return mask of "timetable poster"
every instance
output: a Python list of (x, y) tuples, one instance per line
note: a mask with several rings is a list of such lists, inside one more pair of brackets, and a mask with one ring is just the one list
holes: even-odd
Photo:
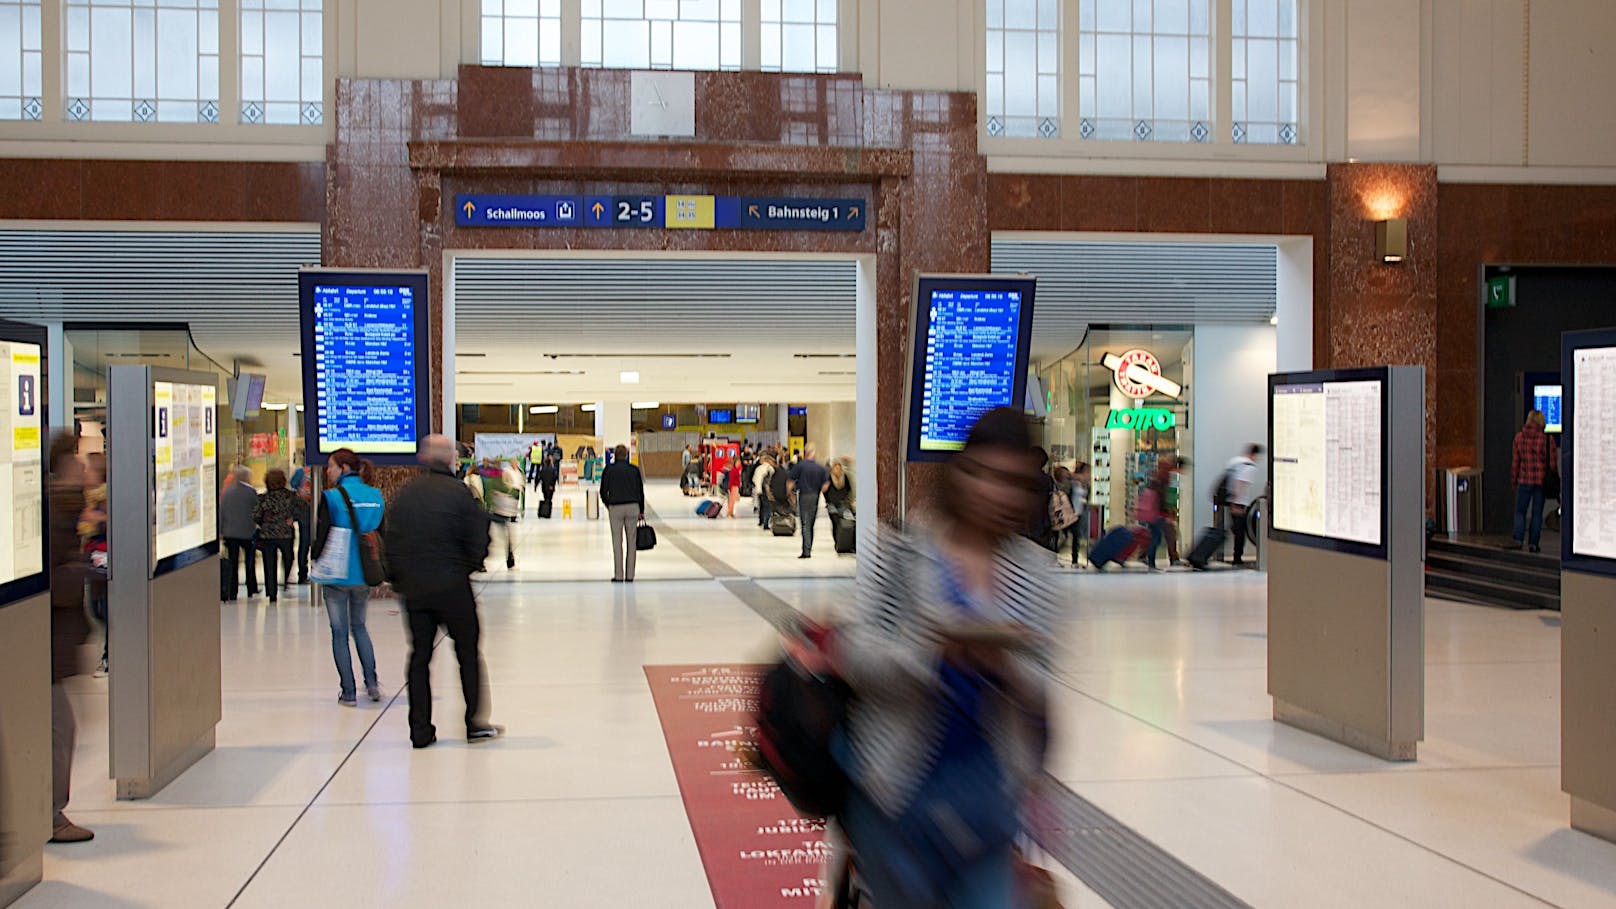
[(1023, 303), (1022, 291), (1011, 289), (934, 288), (922, 313), (928, 323), (920, 384), (919, 447), (922, 452), (960, 451), (977, 419), (987, 411), (1015, 403)]
[(1272, 398), (1273, 442), (1273, 527), (1278, 530), (1377, 546), (1382, 544), (1382, 382), (1373, 380), (1276, 385)]
[(219, 493), (216, 462), (217, 438), (217, 391), (214, 387), (184, 383), (155, 382), (153, 396), (154, 418), (154, 471), (156, 506), (154, 517), (154, 555), (158, 561), (210, 543), (217, 538), (217, 497)]
[(3, 422), (0, 426), (0, 501), (10, 502), (11, 519), (0, 531), (0, 585), (42, 573), (44, 569), (43, 525), (43, 473), (41, 404), (39, 396), (41, 377), (41, 350), (38, 344), (0, 341), (0, 383), (4, 384)]
[(1574, 503), (1571, 547), (1573, 555), (1616, 559), (1616, 475), (1616, 421), (1611, 418), (1616, 412), (1616, 347), (1578, 349), (1572, 352), (1574, 400), (1573, 422), (1572, 475)]
[(415, 452), (421, 429), (418, 410), (417, 309), (427, 304), (409, 279), (383, 277), (363, 284), (323, 280), (316, 276), (312, 289), (312, 335), (318, 451), (325, 455), (346, 447), (362, 455), (408, 455)]

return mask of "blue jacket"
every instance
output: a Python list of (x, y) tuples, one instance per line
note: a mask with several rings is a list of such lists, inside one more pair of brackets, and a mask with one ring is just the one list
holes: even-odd
[[(339, 480), (338, 486), (347, 493), (353, 504), (354, 514), (358, 520), (357, 534), (361, 534), (379, 530), (383, 520), (384, 500), (380, 491), (363, 483), (356, 474), (347, 474)], [(323, 492), (312, 554), (316, 560), (332, 527), (355, 529), (342, 496), (335, 487)], [(327, 579), (319, 582), (331, 586), (365, 586), (357, 538), (350, 550), (348, 568), (343, 579)]]

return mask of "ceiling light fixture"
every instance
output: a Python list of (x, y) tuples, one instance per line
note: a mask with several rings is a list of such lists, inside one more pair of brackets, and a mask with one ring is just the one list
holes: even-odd
[(635, 402), (631, 403), (631, 408), (641, 410), (657, 409), (661, 406), (659, 402), (653, 401), (647, 402)]
[(640, 372), (631, 370), (620, 371), (620, 382), (623, 384), (638, 384), (640, 381)]
[(289, 405), (284, 403), (276, 404), (270, 404), (266, 403), (261, 405), (261, 408), (266, 411), (280, 412), (287, 410)]
[(597, 409), (597, 404), (582, 404), (579, 409), (583, 412), (588, 413), (594, 413)]
[(1269, 320), (1269, 324), (1276, 327), (1279, 323), (1279, 318), (1276, 312)]
[(559, 407), (555, 405), (534, 405), (529, 408), (529, 413), (533, 415), (546, 414), (555, 414), (559, 412)]

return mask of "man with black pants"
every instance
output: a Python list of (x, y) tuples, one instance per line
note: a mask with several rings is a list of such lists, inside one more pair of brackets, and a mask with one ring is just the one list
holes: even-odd
[(805, 448), (801, 459), (789, 469), (789, 476), (797, 493), (799, 518), (801, 523), (802, 551), (800, 559), (811, 559), (814, 526), (820, 506), (820, 499), (829, 483), (829, 473), (816, 460), (816, 447), (810, 443)]
[(1232, 459), (1226, 470), (1227, 508), (1230, 519), (1230, 532), (1234, 538), (1234, 555), (1232, 564), (1237, 567), (1244, 565), (1244, 555), (1247, 538), (1249, 507), (1258, 495), (1257, 483), (1258, 473), (1256, 459), (1263, 451), (1262, 445), (1254, 444), (1249, 445), (1243, 454)]
[(403, 598), (412, 645), (408, 663), (409, 721), (412, 746), (419, 749), (432, 745), (437, 739), (431, 716), (430, 665), (437, 630), (443, 626), (452, 640), (460, 670), (468, 741), (475, 744), (502, 736), (504, 728), (487, 722), (488, 692), (479, 650), (480, 627), (470, 575), (484, 564), (489, 548), (489, 517), (468, 488), (453, 472), (455, 446), (446, 436), (431, 435), (422, 440), (420, 458), (424, 471), (398, 494), (388, 510), (384, 541), (388, 580)]

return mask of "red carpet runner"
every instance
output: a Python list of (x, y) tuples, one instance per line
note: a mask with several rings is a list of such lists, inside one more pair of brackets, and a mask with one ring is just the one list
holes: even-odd
[(827, 849), (822, 843), (823, 823), (801, 819), (768, 776), (748, 768), (746, 757), (762, 664), (645, 666), (687, 813), (718, 909), (812, 909), (818, 896), (820, 865)]

